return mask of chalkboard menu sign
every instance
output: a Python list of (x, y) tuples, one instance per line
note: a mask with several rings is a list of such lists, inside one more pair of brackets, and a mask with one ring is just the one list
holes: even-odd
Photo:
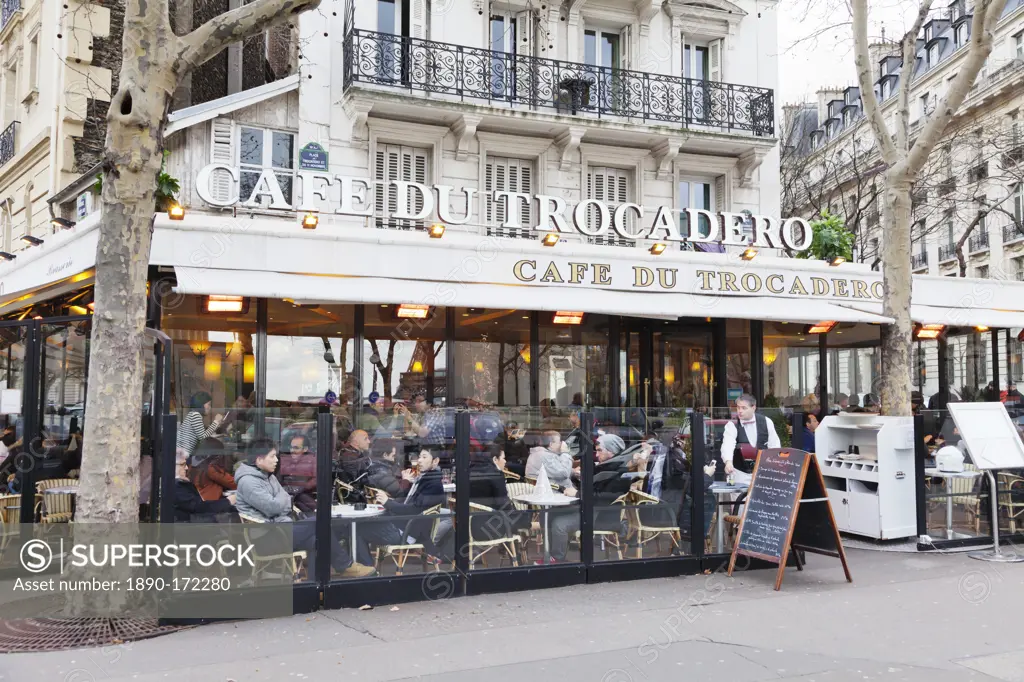
[[(852, 580), (817, 459), (811, 454), (797, 449), (767, 449), (759, 452), (738, 534), (730, 561), (728, 573), (732, 575), (737, 555), (745, 555), (779, 564), (775, 589), (780, 589), (785, 567), (791, 552), (796, 549), (840, 558), (848, 581)], [(802, 570), (798, 554), (793, 552), (798, 570)]]
[(747, 555), (768, 560), (779, 561), (784, 557), (785, 546), (796, 510), (803, 475), (805, 452), (793, 450), (763, 451), (758, 458), (756, 478), (752, 483), (748, 495), (741, 533), (735, 545)]

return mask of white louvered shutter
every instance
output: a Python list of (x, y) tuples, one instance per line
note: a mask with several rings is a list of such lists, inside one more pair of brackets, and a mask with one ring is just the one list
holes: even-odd
[(726, 210), (725, 203), (726, 196), (725, 177), (724, 175), (715, 178), (714, 191), (714, 203), (716, 212), (721, 212)]
[(708, 76), (708, 80), (714, 82), (718, 82), (722, 80), (722, 39), (714, 40), (709, 43), (708, 58), (709, 63)]
[[(632, 180), (631, 173), (623, 169), (607, 167), (590, 167), (587, 178), (587, 197), (602, 201), (609, 207), (609, 228), (604, 236), (588, 237), (588, 242), (593, 244), (631, 247), (635, 246), (635, 241), (621, 238), (615, 233), (610, 224), (615, 209), (618, 205), (631, 201), (632, 192), (631, 188)], [(597, 229), (600, 217), (596, 208), (590, 207), (588, 211), (588, 229)], [(631, 222), (636, 218), (631, 213), (628, 224), (630, 231), (636, 231)]]
[(608, 65), (614, 68), (628, 69), (632, 69), (632, 25), (627, 25), (620, 31), (620, 55), (619, 64)]
[(530, 194), (534, 192), (534, 172), (532, 162), (521, 159), (501, 157), (488, 157), (485, 170), (486, 235), (511, 238), (533, 239), (531, 229), (533, 222), (532, 201), (525, 206), (519, 205), (521, 229), (500, 227), (507, 219), (508, 202), (494, 200), (495, 192), (506, 191)]
[(538, 63), (532, 58), (536, 55), (537, 47), (537, 20), (532, 11), (530, 10), (515, 14), (515, 38), (512, 50), (514, 57), (510, 57), (514, 62), (514, 84), (508, 81), (508, 87), (514, 87), (514, 93), (502, 92), (504, 96), (512, 95), (514, 100), (521, 102), (531, 103), (536, 99)]
[[(216, 118), (211, 123), (211, 163), (225, 164), (233, 167), (237, 165), (236, 150), (236, 134), (233, 120), (224, 118)], [(211, 174), (210, 185), (210, 193), (214, 199), (220, 202), (227, 202), (233, 196), (235, 189), (235, 183), (230, 173), (222, 169), (218, 169)]]
[[(400, 207), (397, 187), (387, 184), (394, 180), (400, 180), (428, 184), (429, 154), (428, 150), (398, 145), (380, 144), (376, 148), (374, 178), (377, 182), (374, 189), (376, 222), (378, 228), (410, 230), (409, 229), (425, 229), (424, 222), (391, 218)], [(417, 213), (423, 208), (422, 199), (418, 193), (409, 192), (416, 198), (411, 207), (412, 212)], [(402, 199), (402, 205), (406, 204), (408, 197)]]
[(410, 26), (411, 32), (411, 37), (416, 38), (425, 39), (429, 39), (429, 17), (430, 13), (429, 0), (409, 0), (410, 4), (411, 16)]

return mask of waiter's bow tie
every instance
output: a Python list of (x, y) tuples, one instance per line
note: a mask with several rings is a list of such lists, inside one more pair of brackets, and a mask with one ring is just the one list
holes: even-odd
[(742, 421), (741, 423), (745, 425), (751, 424), (755, 424), (756, 422), (756, 420), (752, 420), (748, 421)]

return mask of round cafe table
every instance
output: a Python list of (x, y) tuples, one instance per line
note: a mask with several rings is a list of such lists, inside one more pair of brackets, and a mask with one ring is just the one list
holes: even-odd
[(724, 537), (724, 515), (722, 512), (722, 497), (745, 492), (749, 489), (749, 485), (740, 483), (730, 485), (726, 482), (714, 482), (711, 487), (711, 491), (716, 497), (716, 527), (715, 546), (718, 552), (724, 551), (724, 546), (725, 542)]
[(341, 518), (350, 521), (351, 527), (351, 540), (350, 551), (354, 559), (356, 555), (357, 537), (357, 520), (377, 517), (383, 515), (385, 511), (383, 505), (371, 504), (367, 504), (366, 509), (356, 510), (353, 505), (341, 504), (336, 504), (332, 506), (332, 518)]
[(972, 536), (965, 534), (960, 534), (953, 531), (953, 500), (952, 481), (955, 479), (973, 479), (981, 475), (981, 471), (969, 471), (953, 472), (941, 471), (936, 468), (925, 468), (925, 475), (929, 477), (936, 477), (943, 478), (947, 493), (946, 516), (946, 529), (947, 539), (967, 538)]
[[(552, 492), (550, 495), (533, 493), (519, 495), (511, 497), (513, 500), (534, 506), (540, 507), (546, 510), (555, 507), (561, 507), (568, 506), (579, 501), (579, 498), (566, 496), (564, 494)], [(550, 511), (545, 511), (543, 515), (544, 519), (544, 563), (547, 564), (550, 560), (549, 523)]]

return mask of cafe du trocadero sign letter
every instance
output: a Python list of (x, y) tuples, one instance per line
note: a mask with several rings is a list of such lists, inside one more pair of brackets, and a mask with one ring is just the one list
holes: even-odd
[[(646, 225), (652, 209), (630, 202), (611, 205), (598, 199), (586, 198), (571, 206), (560, 196), (495, 191), (492, 198), (496, 202), (504, 202), (506, 219), (500, 227), (514, 229), (528, 228), (541, 233), (578, 233), (589, 238), (614, 234), (623, 239), (676, 242), (718, 243), (804, 251), (811, 245), (812, 233), (809, 224), (797, 216), (783, 220), (745, 213), (719, 212), (691, 208), (677, 209), (661, 206), (653, 210), (653, 219)], [(476, 188), (465, 187), (459, 192), (449, 185), (427, 185), (406, 181), (376, 181), (365, 178), (310, 171), (298, 171), (301, 199), (296, 206), (286, 200), (273, 169), (264, 169), (249, 197), (243, 200), (238, 194), (239, 168), (227, 164), (215, 163), (202, 168), (196, 176), (196, 190), (202, 200), (215, 207), (265, 208), (302, 212), (322, 210), (314, 199), (330, 204), (336, 214), (363, 217), (374, 217), (373, 192), (376, 185), (387, 184), (399, 198), (397, 209), (389, 214), (392, 219), (421, 221), (435, 219), (447, 225), (471, 224), (480, 214), (473, 207), (480, 204), (484, 195)], [(226, 197), (216, 197), (210, 189), (217, 173), (219, 185), (229, 174), (231, 189)], [(451, 199), (458, 194), (463, 195), (468, 210), (458, 216), (451, 206)], [(520, 208), (532, 205), (535, 225), (522, 225)], [(681, 233), (680, 216), (684, 214), (688, 228)], [(711, 226), (705, 232), (700, 225)]]

